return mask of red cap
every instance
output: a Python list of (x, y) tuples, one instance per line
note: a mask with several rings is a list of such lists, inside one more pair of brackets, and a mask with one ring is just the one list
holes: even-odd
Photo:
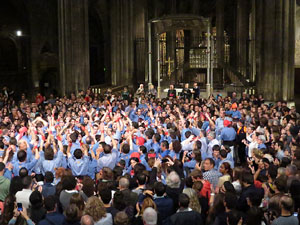
[(130, 158), (136, 158), (140, 159), (140, 154), (137, 152), (133, 152), (130, 156)]
[(237, 109), (237, 104), (235, 103), (233, 103), (231, 107), (233, 109)]
[(26, 127), (22, 127), (19, 129), (19, 133), (23, 133), (27, 132), (27, 128)]
[(3, 132), (1, 128), (0, 130), (0, 134), (1, 136)]
[(136, 140), (136, 144), (140, 146), (144, 145), (145, 139), (142, 137), (137, 137)]
[(230, 125), (232, 123), (228, 120), (224, 120), (223, 125), (226, 127)]
[(156, 154), (154, 153), (150, 153), (149, 155), (148, 153), (148, 158), (156, 158)]

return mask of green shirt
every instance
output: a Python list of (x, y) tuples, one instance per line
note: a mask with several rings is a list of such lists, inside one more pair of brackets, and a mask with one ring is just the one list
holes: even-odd
[(0, 201), (3, 201), (3, 203), (5, 199), (9, 192), (10, 184), (10, 180), (4, 177), (5, 176), (0, 176)]

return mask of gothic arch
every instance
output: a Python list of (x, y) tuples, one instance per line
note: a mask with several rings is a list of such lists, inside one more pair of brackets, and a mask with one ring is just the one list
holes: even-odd
[[(6, 85), (13, 89), (17, 92), (22, 92), (28, 89), (28, 84), (30, 79), (29, 72), (29, 67), (30, 63), (28, 59), (30, 54), (28, 50), (29, 48), (29, 43), (28, 36), (30, 35), (29, 31), (28, 18), (28, 14), (26, 5), (24, 1), (10, 0), (12, 1), (2, 1), (0, 9), (0, 81), (1, 85)], [(22, 32), (22, 36), (17, 36), (16, 31), (19, 30)], [(21, 80), (24, 82), (16, 82), (16, 80)]]

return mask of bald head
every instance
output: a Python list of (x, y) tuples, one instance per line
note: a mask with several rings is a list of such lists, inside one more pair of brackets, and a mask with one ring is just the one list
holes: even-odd
[(81, 225), (94, 225), (94, 222), (92, 217), (88, 215), (85, 215), (81, 217)]
[(285, 196), (285, 195), (281, 197), (280, 202), (280, 206), (282, 210), (291, 212), (291, 214), (294, 210), (294, 203), (292, 198), (288, 196)]

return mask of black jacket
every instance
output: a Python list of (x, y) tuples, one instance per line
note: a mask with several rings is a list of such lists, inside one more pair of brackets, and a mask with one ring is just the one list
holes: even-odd
[(169, 88), (168, 93), (168, 97), (171, 97), (176, 98), (176, 90), (175, 89), (171, 90)]
[(264, 192), (262, 188), (256, 188), (253, 184), (248, 187), (244, 188), (243, 189), (237, 204), (237, 210), (245, 212), (250, 209), (247, 203), (247, 198), (252, 195), (255, 195), (260, 197), (263, 198), (264, 194)]
[(169, 222), (170, 225), (202, 225), (204, 224), (202, 220), (201, 214), (197, 212), (193, 211), (188, 211), (184, 212), (180, 212), (176, 213), (170, 217)]

